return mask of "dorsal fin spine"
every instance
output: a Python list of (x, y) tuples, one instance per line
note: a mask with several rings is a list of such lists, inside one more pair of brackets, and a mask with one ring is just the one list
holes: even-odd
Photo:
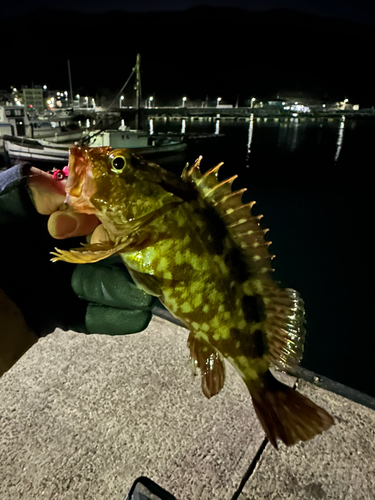
[(205, 178), (206, 178), (211, 175), (215, 175), (216, 179), (219, 171), (219, 170), (224, 163), (225, 162), (222, 162), (218, 164), (211, 169), (204, 173), (202, 177)]
[(225, 186), (226, 186), (230, 187), (234, 181), (238, 176), (239, 175), (235, 175), (219, 183), (213, 187), (207, 192), (205, 196), (208, 197), (212, 195), (215, 191)]
[[(232, 191), (232, 192), (225, 195), (220, 199), (216, 201), (215, 200), (213, 206), (217, 207), (221, 204), (223, 204), (225, 203), (231, 198), (237, 197), (241, 199), (243, 194), (243, 193), (247, 191), (247, 187), (236, 191)], [(252, 206), (256, 203), (255, 202), (251, 202)]]

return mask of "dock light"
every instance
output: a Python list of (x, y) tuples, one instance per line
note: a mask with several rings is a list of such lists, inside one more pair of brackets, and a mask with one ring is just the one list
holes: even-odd
[(122, 94), (119, 101), (119, 105), (120, 109), (122, 106), (122, 101), (124, 100), (124, 96)]
[(220, 102), (222, 99), (223, 98), (219, 97), (217, 99), (217, 107), (218, 107)]
[(43, 90), (47, 90), (47, 85), (43, 85)]
[(251, 106), (249, 107), (253, 108), (254, 107), (254, 103), (256, 99), (253, 97), (251, 99)]
[(184, 107), (187, 99), (184, 95), (184, 97), (182, 97), (182, 107)]
[(344, 103), (348, 103), (348, 99), (344, 99)]
[(88, 106), (88, 96), (85, 96), (85, 102), (87, 108)]

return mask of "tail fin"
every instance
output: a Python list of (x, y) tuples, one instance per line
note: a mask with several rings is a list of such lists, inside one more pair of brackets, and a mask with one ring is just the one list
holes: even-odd
[(306, 397), (300, 394), (293, 389), (276, 380), (269, 371), (263, 375), (258, 384), (251, 384), (249, 388), (255, 410), (257, 415), (268, 438), (272, 445), (277, 449), (277, 439), (279, 439), (289, 446), (301, 441), (306, 441), (328, 429), (334, 422), (333, 418), (322, 408), (316, 405)]

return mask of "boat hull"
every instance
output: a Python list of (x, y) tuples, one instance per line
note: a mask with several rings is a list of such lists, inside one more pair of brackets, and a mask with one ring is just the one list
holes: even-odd
[[(9, 136), (3, 136), (4, 142), (4, 147), (12, 164), (20, 162), (43, 163), (52, 164), (56, 166), (65, 166), (68, 162), (70, 144), (61, 144), (48, 142), (48, 141)], [(187, 147), (186, 143), (172, 143), (156, 146), (149, 146), (141, 148), (127, 148), (133, 153), (150, 159), (163, 157), (182, 153)]]

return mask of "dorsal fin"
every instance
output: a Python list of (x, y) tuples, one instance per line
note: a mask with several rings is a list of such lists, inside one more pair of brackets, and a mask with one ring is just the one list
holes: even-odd
[(220, 182), (218, 176), (219, 170), (223, 163), (220, 163), (202, 175), (200, 168), (202, 157), (199, 157), (191, 167), (187, 164), (184, 169), (181, 177), (184, 181), (194, 183), (203, 199), (216, 210), (224, 222), (232, 239), (240, 249), (251, 273), (258, 274), (261, 279), (265, 278), (269, 272), (272, 272), (271, 261), (274, 256), (268, 252), (268, 248), (271, 242), (265, 240), (264, 236), (268, 230), (261, 227), (260, 222), (262, 215), (255, 216), (251, 214), (251, 208), (254, 206), (255, 202), (243, 204), (241, 200), (243, 194), (247, 188), (236, 191), (232, 191), (232, 184), (237, 177), (236, 175)]
[(272, 256), (268, 251), (271, 241), (266, 241), (264, 237), (268, 230), (262, 228), (260, 222), (262, 215), (251, 215), (251, 209), (256, 202), (243, 204), (241, 198), (246, 189), (232, 191), (231, 186), (236, 176), (223, 181), (218, 181), (218, 173), (222, 163), (202, 175), (200, 168), (201, 156), (191, 168), (185, 167), (182, 177), (185, 182), (193, 183), (206, 202), (214, 208), (223, 221), (233, 241), (240, 250), (242, 257), (247, 265), (253, 280), (261, 281), (265, 312), (265, 319), (262, 327), (266, 333), (268, 350), (267, 357), (271, 364), (275, 365), (283, 370), (292, 369), (297, 366), (302, 356), (304, 339), (304, 306), (302, 300), (297, 291), (290, 289), (281, 289), (270, 277)]

